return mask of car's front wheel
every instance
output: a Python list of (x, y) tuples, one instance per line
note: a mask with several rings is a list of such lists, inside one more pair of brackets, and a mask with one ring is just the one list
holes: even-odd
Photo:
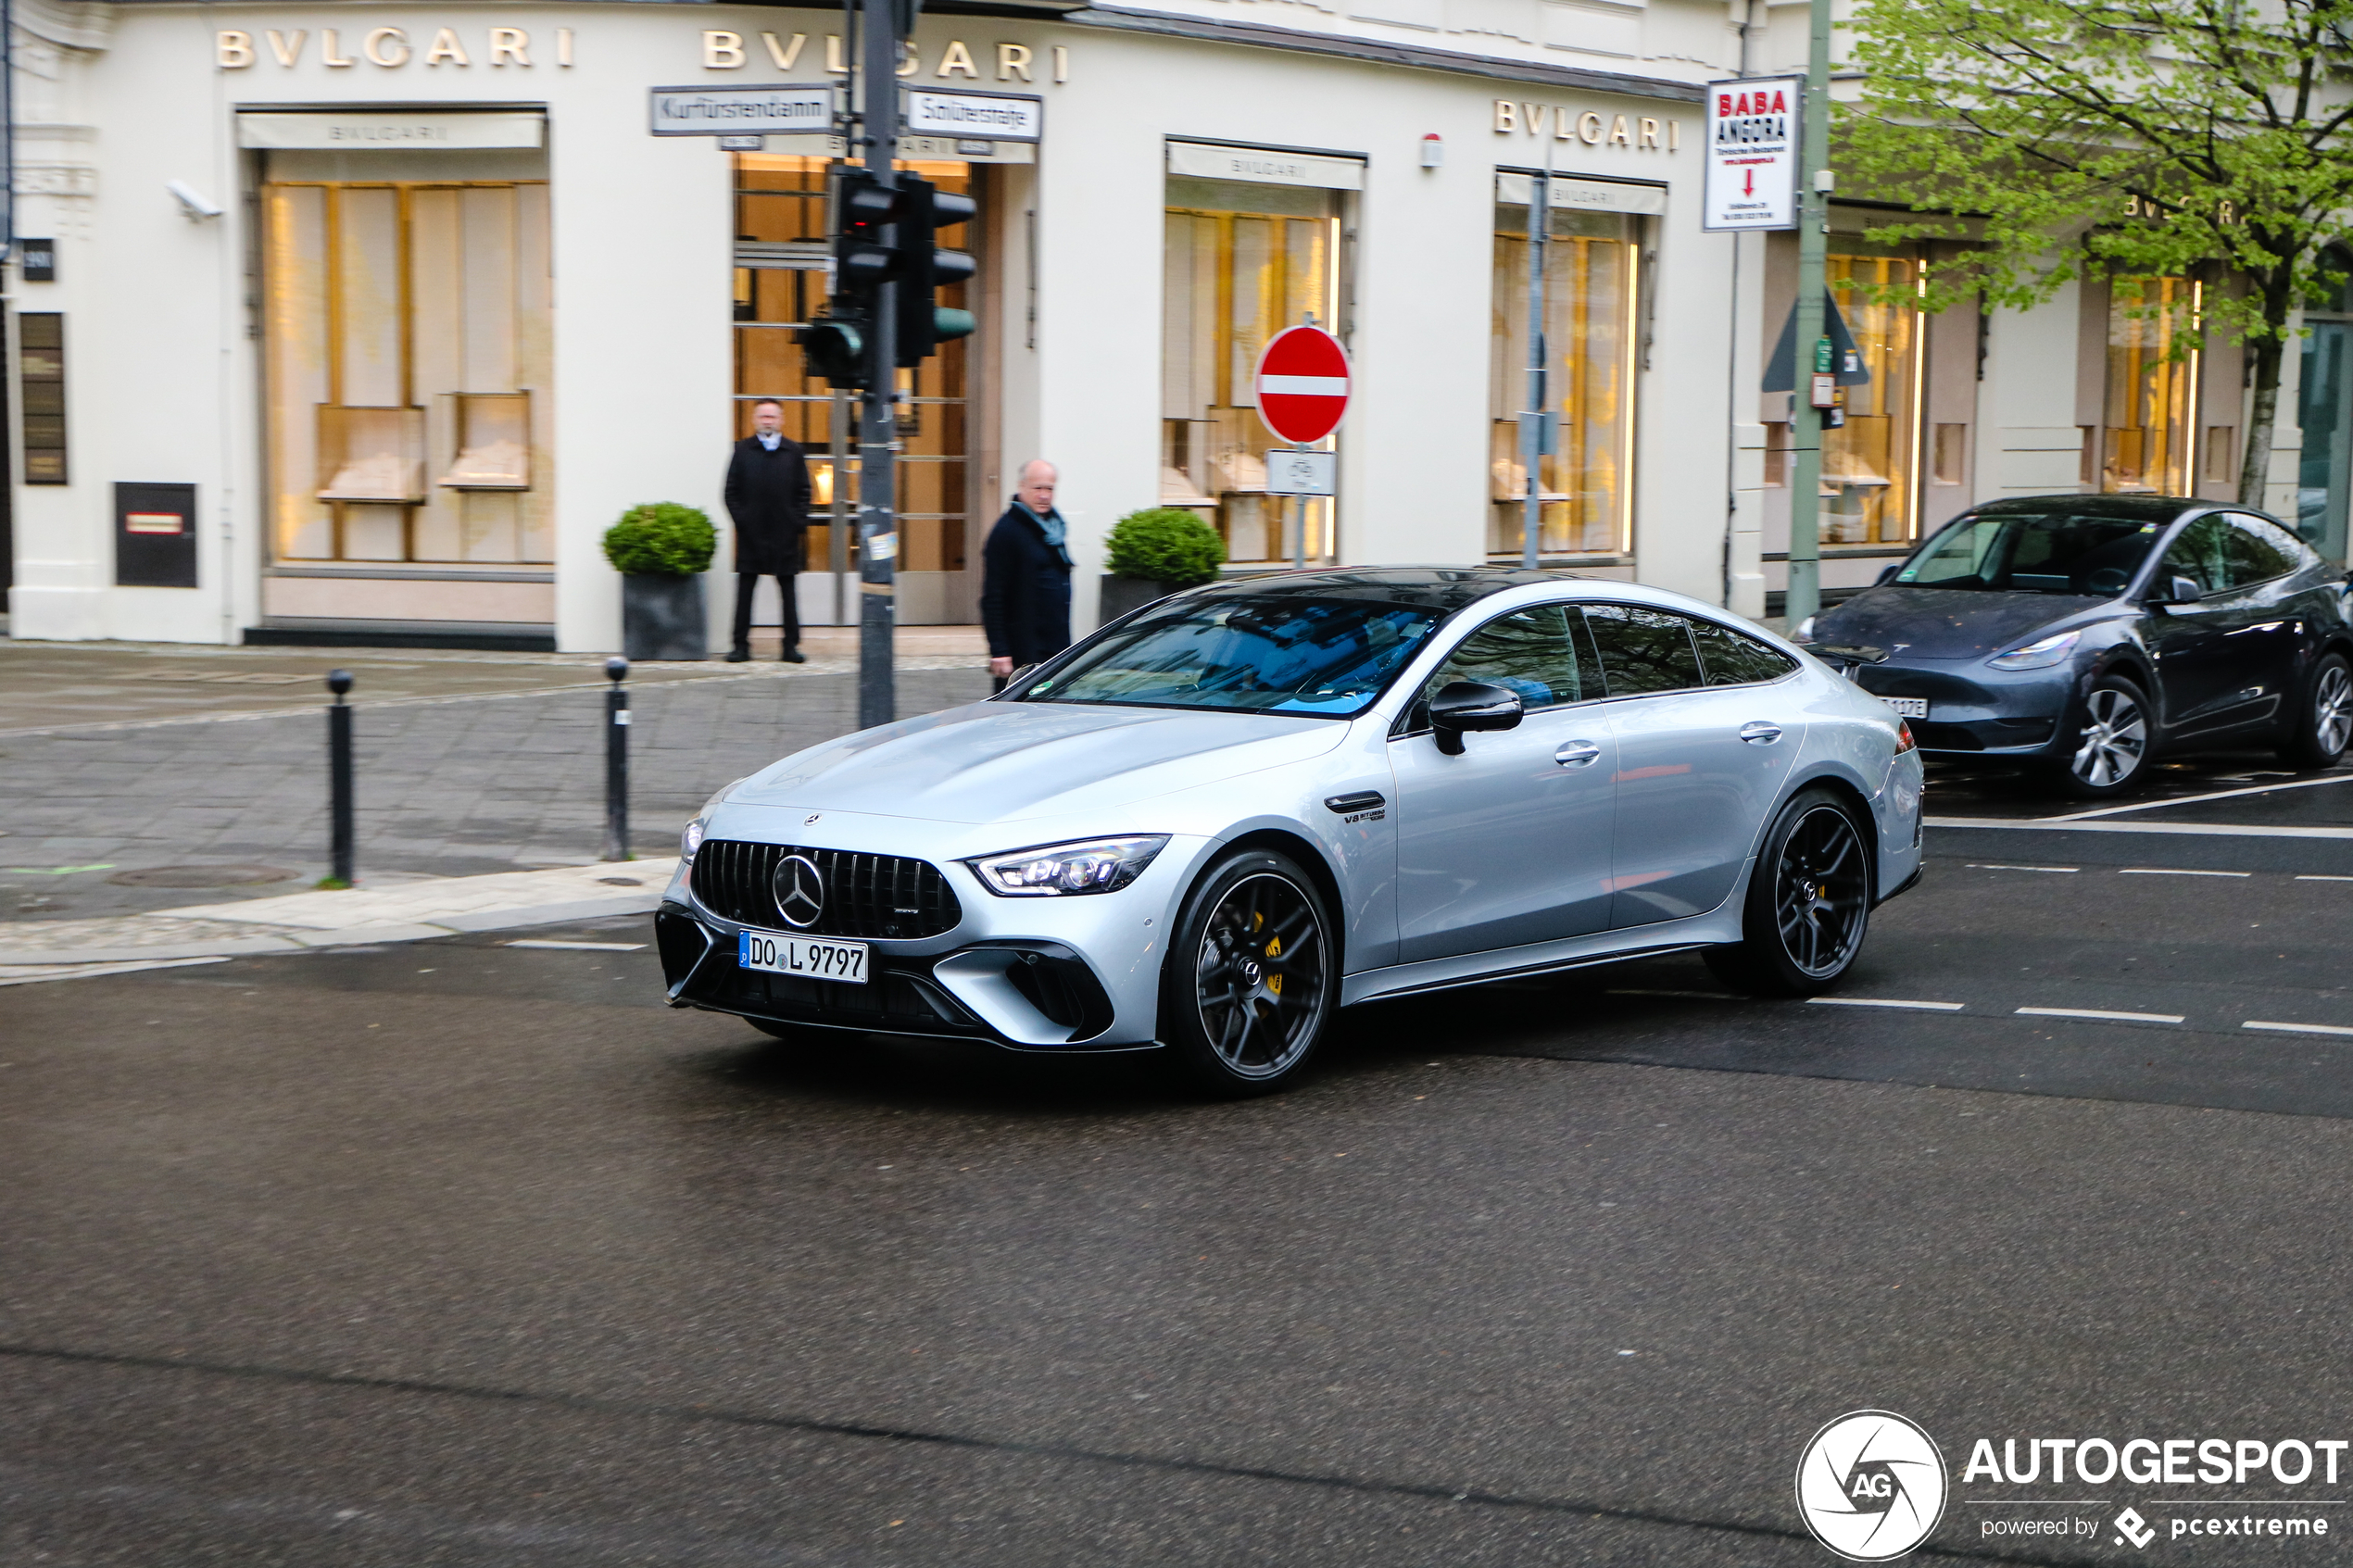
[(1873, 896), (1869, 832), (1851, 806), (1830, 791), (1813, 787), (1793, 797), (1768, 833), (1744, 901), (1742, 942), (1708, 948), (1704, 957), (1718, 978), (1738, 990), (1760, 996), (1806, 996), (1831, 986), (1852, 966), (1867, 933)]
[(1164, 969), (1161, 1036), (1194, 1083), (1218, 1095), (1240, 1097), (1272, 1092), (1295, 1081), (1309, 1061), (1327, 1027), (1337, 995), (1338, 963), (1328, 911), (1314, 881), (1291, 859), (1270, 850), (1243, 850), (1223, 859), (1197, 884), (1182, 909)]
[(2067, 744), (2057, 776), (2062, 786), (2075, 796), (2095, 798), (2123, 795), (2139, 784), (2149, 759), (2152, 736), (2148, 699), (2137, 685), (2119, 675), (2099, 677), (2088, 694)]
[(2353, 671), (2343, 655), (2332, 653), (2323, 657), (2313, 671), (2293, 736), (2281, 749), (2282, 759), (2296, 769), (2320, 771), (2335, 767), (2353, 740)]

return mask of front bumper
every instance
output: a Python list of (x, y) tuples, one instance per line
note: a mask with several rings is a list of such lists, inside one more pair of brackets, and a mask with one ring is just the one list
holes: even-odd
[(1890, 662), (1857, 669), (1856, 683), (1876, 696), (1923, 698), (1929, 704), (1929, 717), (1908, 721), (1921, 751), (1941, 758), (1985, 756), (2032, 757), (2050, 754), (2061, 746), (2060, 722), (2070, 699), (2077, 673), (2069, 667), (2011, 674), (1988, 669), (1979, 660)]

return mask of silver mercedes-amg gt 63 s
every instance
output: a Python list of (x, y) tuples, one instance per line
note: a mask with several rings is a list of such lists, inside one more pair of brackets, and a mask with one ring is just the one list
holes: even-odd
[(1873, 908), (1920, 874), (1922, 772), (1908, 730), (1886, 705), (1806, 652), (1692, 598), (1627, 583), (1506, 569), (1363, 569), (1296, 572), (1209, 585), (1145, 607), (1013, 680), (1000, 696), (812, 746), (719, 792), (685, 831), (683, 862), (656, 915), (659, 946), (673, 1005), (732, 1012), (781, 1037), (821, 1029), (964, 1038), (1029, 1051), (1164, 1049), (1211, 1090), (1249, 1095), (1295, 1080), (1339, 1008), (1409, 994), (1698, 948), (1725, 981), (1751, 992), (1799, 996), (1831, 985), (1856, 961)]

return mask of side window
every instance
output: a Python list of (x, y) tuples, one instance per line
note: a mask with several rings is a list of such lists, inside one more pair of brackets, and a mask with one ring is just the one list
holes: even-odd
[(2301, 567), (2303, 551), (2296, 542), (2277, 526), (2262, 519), (2233, 513), (2227, 520), (2232, 526), (2227, 547), (2231, 562), (2233, 587), (2245, 587), (2289, 574)]
[(1698, 646), (1706, 684), (1712, 686), (1766, 683), (1778, 679), (1796, 669), (1796, 662), (1761, 641), (1704, 619), (1696, 619), (1692, 622), (1693, 638)]
[(1544, 606), (1498, 619), (1477, 631), (1453, 653), (1424, 689), (1423, 699), (1454, 681), (1475, 681), (1496, 684), (1516, 692), (1529, 711), (1583, 700), (1601, 694), (1589, 659), (1580, 659), (1564, 606)]
[(2233, 531), (2228, 521), (2221, 514), (2208, 514), (2191, 521), (2168, 549), (2160, 567), (2159, 579), (2174, 575), (2189, 576), (2199, 584), (2202, 592), (2209, 595), (2226, 591), (2233, 585), (2231, 540)]
[(1588, 605), (1584, 615), (1596, 646), (1609, 696), (1616, 696), (1692, 688), (1704, 684), (1691, 621), (1680, 615), (1625, 605)]

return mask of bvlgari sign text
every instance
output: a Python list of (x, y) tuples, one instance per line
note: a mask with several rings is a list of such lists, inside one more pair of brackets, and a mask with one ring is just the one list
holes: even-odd
[(383, 26), (371, 29), (348, 28), (306, 29), (220, 30), (216, 32), (216, 62), (222, 70), (246, 69), (270, 57), (281, 68), (291, 69), (309, 59), (331, 69), (371, 67), (393, 69), (416, 63), (432, 69), (533, 68), (535, 60), (552, 59), (554, 66), (569, 69), (573, 63), (574, 29), (558, 27), (536, 42), (529, 30), (514, 27), (464, 28), (440, 26), (427, 38), (424, 29)]
[(1581, 144), (1590, 146), (1672, 153), (1680, 150), (1680, 122), (1671, 118), (1577, 111), (1567, 107), (1506, 100), (1493, 100), (1492, 130), (1498, 134), (1515, 134)]

